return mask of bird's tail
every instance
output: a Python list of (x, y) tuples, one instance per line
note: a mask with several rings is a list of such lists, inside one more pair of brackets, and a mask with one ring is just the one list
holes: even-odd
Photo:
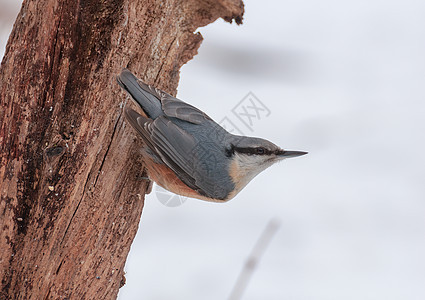
[(120, 75), (117, 76), (117, 81), (120, 86), (127, 92), (128, 92), (135, 101), (141, 107), (148, 117), (154, 119), (163, 113), (161, 108), (160, 95), (156, 89), (146, 84), (139, 80), (127, 69), (123, 69)]

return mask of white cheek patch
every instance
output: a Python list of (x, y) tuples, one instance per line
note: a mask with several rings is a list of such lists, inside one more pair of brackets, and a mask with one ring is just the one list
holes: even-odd
[(259, 155), (247, 155), (235, 153), (233, 160), (229, 169), (229, 173), (235, 184), (235, 187), (238, 192), (242, 189), (257, 175), (261, 172), (275, 163), (276, 161), (270, 159)]

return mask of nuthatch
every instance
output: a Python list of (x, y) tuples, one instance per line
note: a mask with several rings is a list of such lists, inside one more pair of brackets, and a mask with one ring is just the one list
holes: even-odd
[(294, 157), (306, 154), (300, 151), (287, 151), (264, 139), (234, 135), (228, 132), (200, 110), (160, 90), (146, 84), (137, 79), (129, 70), (124, 69), (117, 79), (120, 86), (130, 94), (143, 111), (144, 116), (129, 108), (125, 108), (125, 116), (128, 121), (141, 136), (144, 144), (142, 153), (148, 173), (149, 178), (162, 187), (174, 193), (185, 196), (215, 202), (223, 202), (231, 199), (236, 195), (258, 174), (273, 164), (286, 158)]

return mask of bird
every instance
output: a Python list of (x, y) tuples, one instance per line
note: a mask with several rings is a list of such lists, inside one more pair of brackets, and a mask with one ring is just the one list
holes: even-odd
[(140, 136), (143, 142), (141, 152), (148, 175), (149, 180), (153, 181), (163, 188), (178, 195), (214, 202), (225, 202), (233, 198), (257, 175), (272, 165), (282, 160), (307, 154), (303, 151), (291, 151), (285, 150), (265, 139), (231, 134), (227, 131), (201, 110), (163, 91), (141, 81), (129, 69), (124, 69), (116, 78), (118, 83), (133, 99), (140, 113), (126, 106), (124, 110), (124, 117)]

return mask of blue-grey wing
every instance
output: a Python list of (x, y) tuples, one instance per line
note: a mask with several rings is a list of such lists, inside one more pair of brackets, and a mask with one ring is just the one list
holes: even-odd
[(172, 96), (167, 94), (161, 99), (162, 105), (163, 110), (165, 114), (170, 117), (174, 117), (194, 124), (200, 124), (208, 120), (211, 120), (205, 113), (195, 107)]
[(174, 171), (179, 178), (188, 186), (202, 195), (208, 197), (218, 199), (225, 199), (233, 188), (223, 183), (230, 181), (225, 169), (221, 165), (222, 162), (221, 153), (218, 153), (219, 157), (207, 147), (204, 147), (190, 134), (177, 125), (166, 116), (161, 116), (153, 120), (147, 119), (131, 109), (126, 109), (126, 117), (130, 123), (140, 134), (148, 147), (169, 167)]

